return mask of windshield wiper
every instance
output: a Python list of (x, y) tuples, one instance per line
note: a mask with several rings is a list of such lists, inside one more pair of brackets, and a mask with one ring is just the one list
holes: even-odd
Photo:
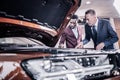
[(39, 45), (33, 44), (21, 44), (9, 43), (3, 43), (5, 44), (0, 44), (0, 51), (6, 51), (13, 50), (11, 51), (20, 50), (26, 50), (35, 48), (35, 47)]
[(35, 44), (21, 44), (9, 43), (2, 43), (1, 45), (0, 43), (0, 47), (33, 47), (37, 45)]
[(0, 52), (20, 52), (33, 51), (38, 51), (42, 48), (44, 47), (39, 45), (33, 44), (14, 44), (10, 43), (6, 43), (4, 44), (0, 44)]

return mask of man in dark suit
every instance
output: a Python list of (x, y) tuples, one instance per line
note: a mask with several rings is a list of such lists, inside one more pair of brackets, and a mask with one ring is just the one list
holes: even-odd
[(77, 25), (78, 17), (77, 15), (73, 15), (70, 21), (70, 23), (68, 27), (66, 28), (62, 34), (59, 45), (59, 48), (65, 48), (64, 43), (66, 40), (66, 47), (69, 48), (79, 48), (78, 44), (79, 44), (82, 39), (82, 31), (81, 27)]
[(92, 9), (90, 9), (86, 11), (85, 14), (86, 22), (85, 27), (85, 31), (86, 35), (84, 40), (81, 42), (80, 46), (83, 47), (83, 45), (89, 42), (91, 38), (92, 38), (92, 39), (94, 43), (94, 47), (97, 51), (98, 50), (104, 49), (102, 50), (114, 49), (114, 48), (113, 44), (118, 41), (118, 37), (116, 33), (113, 29), (109, 21), (104, 19), (101, 19), (97, 18), (96, 12)]

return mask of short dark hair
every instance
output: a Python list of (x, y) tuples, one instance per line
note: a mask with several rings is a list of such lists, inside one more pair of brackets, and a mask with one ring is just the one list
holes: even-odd
[(96, 14), (95, 10), (91, 9), (87, 10), (85, 13), (85, 15), (90, 14), (95, 15)]
[(78, 16), (76, 15), (72, 15), (71, 19), (78, 19)]

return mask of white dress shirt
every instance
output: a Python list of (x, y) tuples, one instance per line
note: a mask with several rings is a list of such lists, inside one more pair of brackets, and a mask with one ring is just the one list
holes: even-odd
[(73, 28), (72, 30), (76, 38), (78, 38), (78, 31), (77, 27)]

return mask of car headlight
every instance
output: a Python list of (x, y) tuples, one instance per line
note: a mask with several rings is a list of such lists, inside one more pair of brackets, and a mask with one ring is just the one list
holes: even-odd
[(101, 76), (105, 76), (110, 75), (110, 71), (112, 70), (113, 66), (113, 65), (108, 64), (104, 64), (96, 65), (95, 62), (99, 62), (99, 57), (101, 57), (100, 55), (96, 56), (80, 56), (76, 55), (78, 56), (61, 56), (53, 57), (53, 56), (51, 57), (31, 59), (26, 60), (22, 61), (22, 63), (21, 64), (23, 68), (30, 77), (34, 80), (79, 80), (84, 79), (95, 78)]

